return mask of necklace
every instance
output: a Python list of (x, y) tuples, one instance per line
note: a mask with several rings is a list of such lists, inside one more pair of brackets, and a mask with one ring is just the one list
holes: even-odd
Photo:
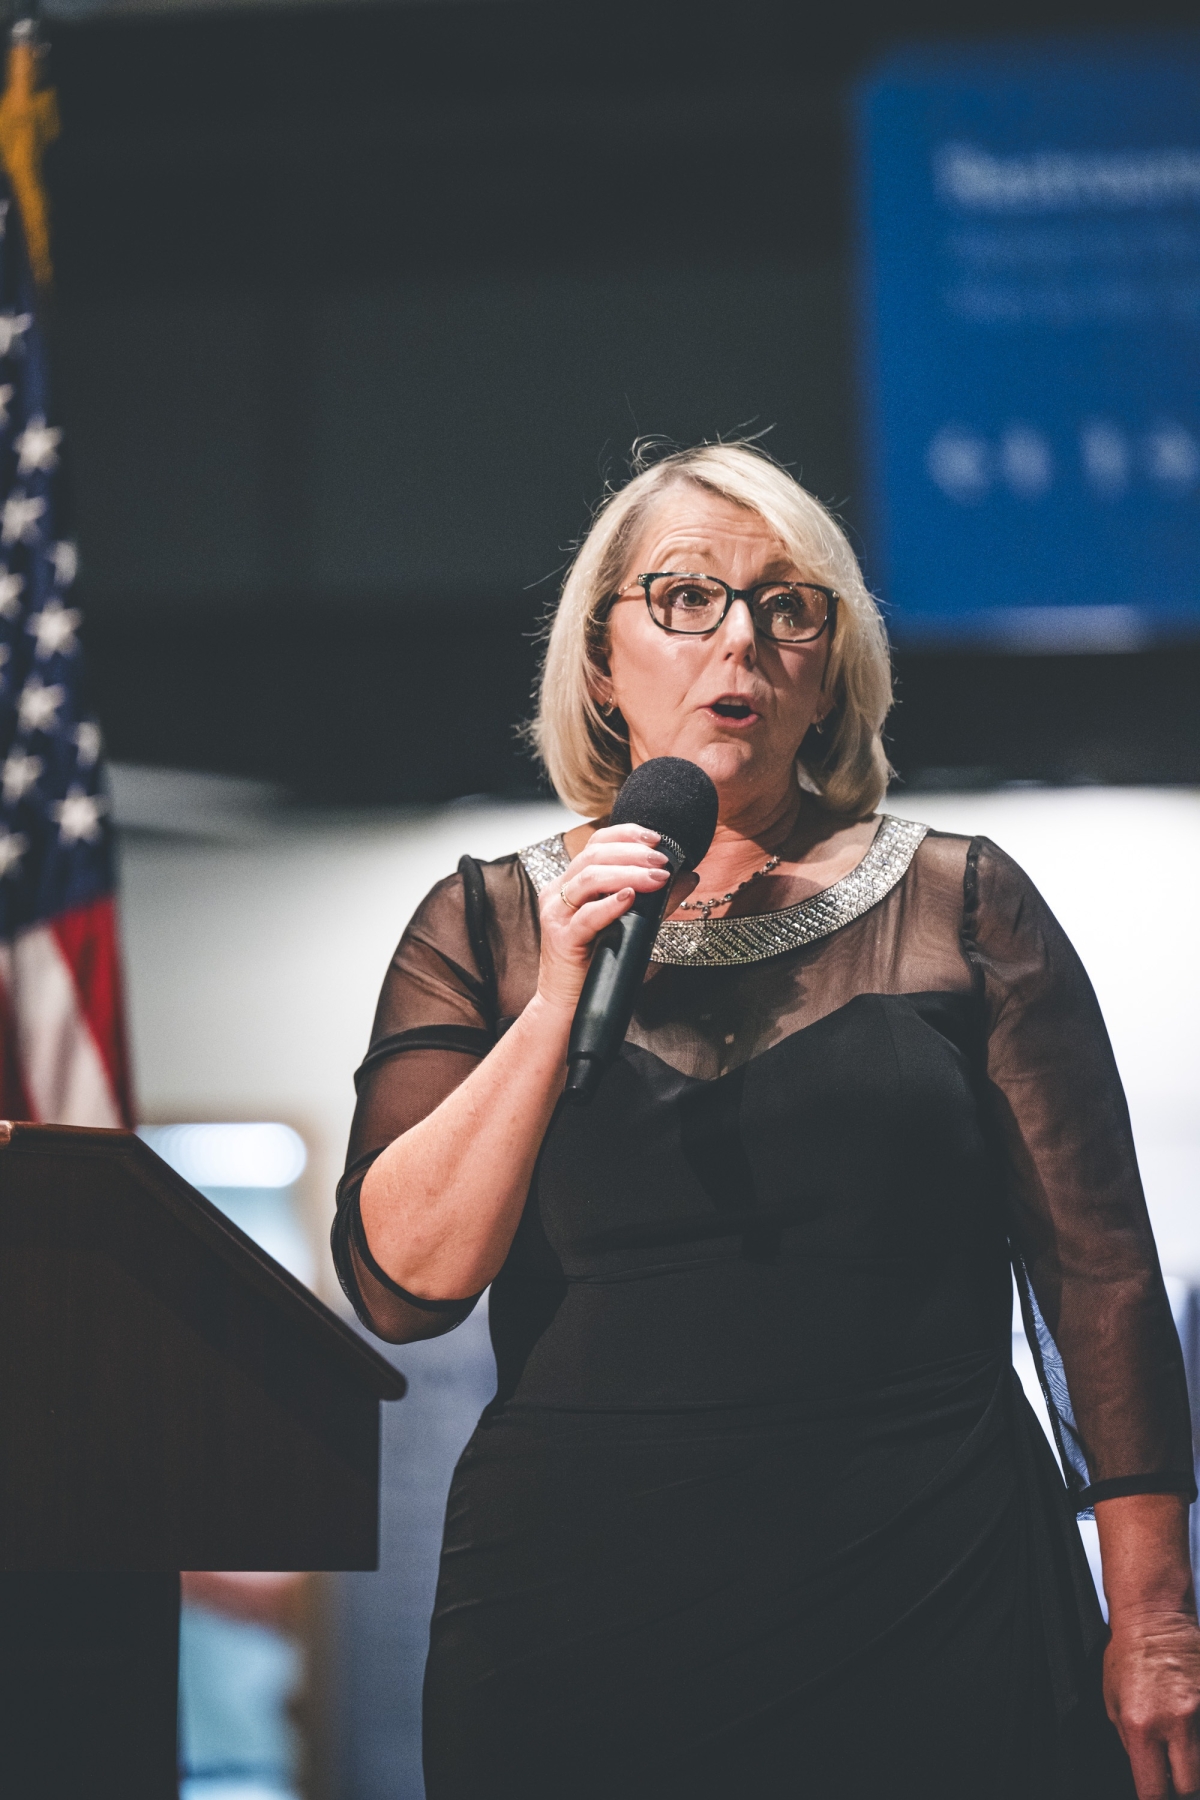
[(767, 875), (779, 866), (782, 859), (781, 854), (775, 854), (760, 868), (747, 877), (726, 894), (703, 901), (691, 900), (679, 904), (677, 911), (694, 910), (701, 913), (703, 923), (708, 923), (713, 910), (732, 901), (736, 894), (755, 881)]

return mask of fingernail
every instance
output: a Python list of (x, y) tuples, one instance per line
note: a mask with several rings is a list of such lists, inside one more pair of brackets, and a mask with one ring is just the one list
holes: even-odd
[(656, 844), (659, 840), (659, 834), (648, 829), (642, 828), (641, 835), (644, 841), (651, 844)]

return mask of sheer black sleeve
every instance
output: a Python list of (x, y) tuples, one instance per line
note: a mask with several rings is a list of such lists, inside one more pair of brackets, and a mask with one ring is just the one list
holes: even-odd
[(1106, 1031), (1093, 990), (1078, 957), (1044, 901), (1018, 867), (987, 840), (975, 840), (968, 860), (963, 945), (981, 988), (987, 1027), (987, 1088), (1007, 1167), (1010, 1228), (1026, 1320), (1059, 1438), (1068, 1485), (1078, 1506), (1137, 1492), (1177, 1492), (1196, 1498), (1189, 1410), (1181, 1351), (1166, 1295), (1137, 1168), (1126, 1103)]
[(440, 1302), (411, 1295), (388, 1277), (372, 1256), (363, 1227), (359, 1204), (360, 1186), (371, 1163), (393, 1140), (432, 1112), (490, 1049), (496, 1034), (496, 983), (488, 932), (486, 895), (480, 866), (464, 857), (457, 873), (436, 886), (417, 909), (390, 963), (380, 995), (367, 1054), (355, 1077), (357, 1101), (331, 1242), (338, 1279), (361, 1320), (378, 1335), (397, 1343), (444, 1334), (469, 1315), (478, 1297)]

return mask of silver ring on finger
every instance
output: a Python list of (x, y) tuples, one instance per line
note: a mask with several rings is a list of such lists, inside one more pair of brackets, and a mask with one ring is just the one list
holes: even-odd
[(577, 903), (570, 899), (566, 892), (566, 882), (558, 890), (559, 897), (568, 907), (571, 911), (579, 910), (581, 903)]

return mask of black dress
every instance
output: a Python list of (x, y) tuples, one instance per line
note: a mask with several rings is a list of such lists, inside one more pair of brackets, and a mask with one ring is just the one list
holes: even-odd
[[(546, 1135), (524, 1217), (489, 1304), (499, 1386), (459, 1464), (450, 1494), (426, 1685), (428, 1799), (879, 1800), (1109, 1800), (1134, 1793), (1127, 1762), (1100, 1702), (1103, 1627), (1072, 1515), (1094, 1500), (1141, 1491), (1195, 1493), (1184, 1373), (1139, 1184), (1125, 1105), (1101, 1017), (1080, 962), (1031, 883), (996, 847), (885, 818), (861, 866), (822, 895), (779, 913), (665, 927), (624, 1051), (590, 1108), (560, 1107)], [(363, 1319), (388, 1336), (448, 1330), (472, 1303), (415, 1300), (373, 1265), (358, 1216), (357, 1190), (371, 1158), (461, 1081), (534, 992), (538, 887), (565, 867), (561, 839), (486, 866), (465, 861), (420, 907), (389, 968), (366, 1063), (333, 1243), (341, 1276)], [(1011, 1370), (1011, 1266), (1016, 1268), (1059, 1437), (1065, 1480)]]

